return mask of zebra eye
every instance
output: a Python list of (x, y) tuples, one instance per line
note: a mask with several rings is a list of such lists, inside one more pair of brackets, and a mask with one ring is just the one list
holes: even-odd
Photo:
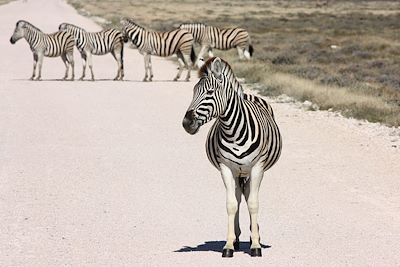
[(210, 95), (214, 93), (215, 89), (214, 91), (214, 88), (207, 88), (207, 89), (206, 93)]

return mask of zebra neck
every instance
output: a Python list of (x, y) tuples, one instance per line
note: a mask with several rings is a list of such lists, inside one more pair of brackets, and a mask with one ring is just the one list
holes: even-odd
[(30, 45), (31, 49), (33, 49), (37, 47), (41, 38), (39, 38), (43, 36), (43, 33), (40, 32), (32, 28), (28, 28), (27, 31), (27, 32), (24, 36), (29, 45)]
[(244, 107), (243, 100), (236, 91), (231, 88), (230, 87), (228, 97), (226, 108), (224, 112), (218, 118), (221, 126), (222, 132), (229, 138), (234, 138), (237, 131), (237, 127), (239, 126), (237, 122), (244, 114)]

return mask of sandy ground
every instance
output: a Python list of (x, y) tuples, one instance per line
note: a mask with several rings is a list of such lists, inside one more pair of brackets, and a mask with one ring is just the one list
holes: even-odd
[[(254, 259), (247, 254), (249, 234), (247, 212), (242, 202), (242, 251), (236, 252), (233, 259), (222, 259), (220, 254), (226, 234), (225, 190), (219, 174), (206, 159), (204, 144), (209, 125), (204, 127), (197, 136), (188, 136), (181, 126), (181, 121), (191, 98), (195, 77), (190, 83), (170, 81), (177, 71), (170, 61), (154, 59), (155, 82), (141, 83), (144, 72), (142, 57), (133, 50), (125, 50), (126, 82), (110, 82), (116, 72), (116, 64), (110, 55), (94, 58), (94, 69), (98, 82), (68, 82), (56, 81), (63, 75), (64, 67), (60, 58), (44, 60), (42, 82), (29, 82), (33, 56), (24, 40), (13, 46), (8, 41), (18, 19), (27, 19), (48, 33), (54, 31), (62, 21), (72, 22), (94, 31), (100, 28), (62, 1), (35, 0), (24, 3), (17, 1), (0, 7), (0, 124), (0, 266), (85, 266), (154, 266), (218, 266), (229, 265), (246, 266), (253, 264), (264, 266), (400, 266), (400, 135), (393, 129), (346, 119), (329, 112), (306, 112), (289, 103), (273, 103), (284, 140), (284, 150), (279, 163), (265, 175), (261, 190), (260, 224), (264, 258)], [(81, 73), (81, 60), (76, 52), (76, 77)]]

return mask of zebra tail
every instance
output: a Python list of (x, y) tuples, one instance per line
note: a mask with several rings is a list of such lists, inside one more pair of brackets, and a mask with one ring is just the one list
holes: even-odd
[(196, 60), (196, 56), (195, 51), (193, 46), (192, 45), (190, 57), (193, 64), (194, 64)]
[(254, 50), (252, 45), (250, 44), (249, 43), (249, 48), (248, 48), (251, 58), (253, 55)]

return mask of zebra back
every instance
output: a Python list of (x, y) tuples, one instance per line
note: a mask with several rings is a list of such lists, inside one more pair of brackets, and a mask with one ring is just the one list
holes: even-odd
[(205, 39), (211, 46), (221, 50), (226, 50), (237, 47), (246, 48), (250, 43), (250, 38), (248, 32), (244, 29), (236, 27), (232, 28), (220, 28), (212, 26), (206, 26), (206, 34)]
[(93, 54), (98, 55), (102, 55), (110, 52), (114, 50), (118, 46), (123, 46), (124, 39), (122, 33), (115, 29), (108, 29), (102, 30), (98, 32), (88, 32), (84, 29), (75, 25), (67, 23), (62, 23), (59, 27), (60, 30), (64, 30), (69, 32), (73, 34), (75, 39), (75, 44), (80, 51), (87, 49)]
[(40, 29), (28, 22), (23, 20), (21, 20), (16, 23), (16, 29), (14, 35), (19, 29), (23, 29), (23, 36), (19, 35), (17, 40), (20, 38), (24, 37), (30, 46), (32, 51), (35, 53), (42, 53), (46, 56), (51, 57), (59, 56), (64, 53), (73, 53), (74, 40), (72, 34), (65, 32), (58, 32), (50, 34), (43, 33)]
[(120, 21), (123, 27), (124, 35), (126, 35), (139, 50), (151, 54), (164, 57), (172, 55), (179, 51), (184, 55), (190, 55), (192, 50), (193, 44), (193, 37), (191, 33), (185, 30), (179, 29), (171, 30), (173, 31), (160, 32), (148, 30), (145, 28), (137, 24), (130, 19), (125, 18)]
[(203, 44), (206, 40), (205, 38), (206, 34), (206, 25), (202, 23), (184, 23), (179, 26), (180, 29), (186, 30), (190, 32), (193, 36), (194, 37), (194, 41), (199, 44)]

